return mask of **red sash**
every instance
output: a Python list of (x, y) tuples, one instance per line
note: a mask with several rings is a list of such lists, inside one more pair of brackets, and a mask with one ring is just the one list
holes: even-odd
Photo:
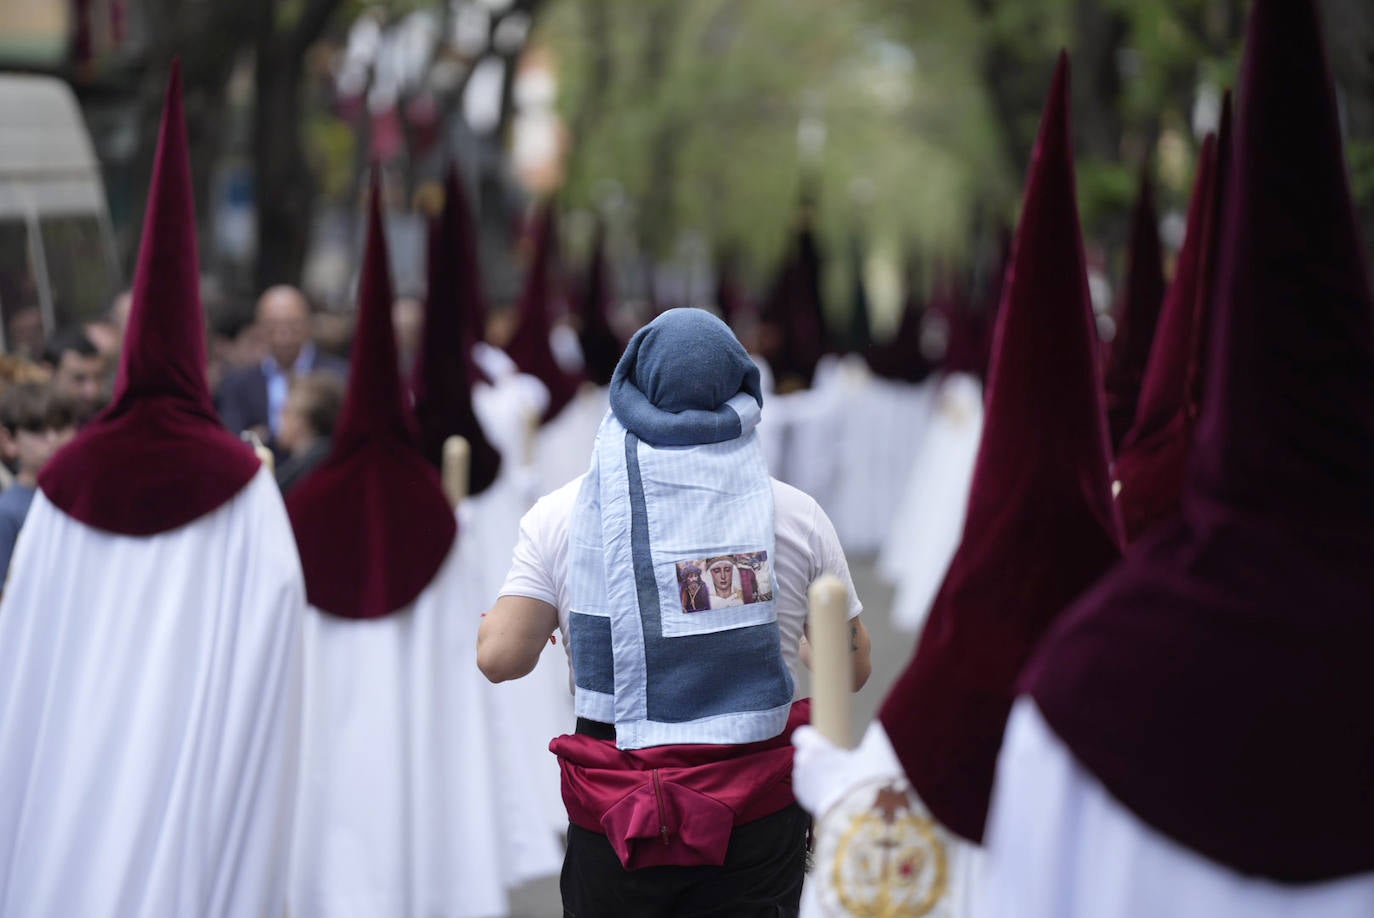
[(669, 745), (636, 750), (619, 750), (614, 742), (577, 734), (558, 736), (549, 747), (560, 760), (562, 794), (572, 825), (606, 835), (626, 869), (663, 866), (723, 865), (732, 828), (775, 813), (793, 803), (791, 735), (795, 728), (809, 721), (810, 699), (793, 703), (785, 730), (777, 737), (753, 743), (734, 745), (698, 744)]

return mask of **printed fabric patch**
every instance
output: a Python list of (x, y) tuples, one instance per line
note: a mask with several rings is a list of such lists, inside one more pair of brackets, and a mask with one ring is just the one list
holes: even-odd
[(677, 561), (676, 572), (681, 608), (684, 613), (690, 614), (766, 602), (773, 599), (772, 575), (767, 551), (759, 550)]

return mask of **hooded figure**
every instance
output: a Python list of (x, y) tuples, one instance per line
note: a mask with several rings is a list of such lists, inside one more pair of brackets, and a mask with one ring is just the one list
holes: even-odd
[[(550, 747), (559, 758), (570, 825), (562, 882), (564, 908), (575, 914), (662, 914), (668, 908), (729, 911), (795, 910), (800, 895), (807, 821), (790, 796), (790, 733), (810, 707), (794, 701), (807, 587), (822, 573), (834, 573), (847, 585), (859, 681), (867, 678), (867, 635), (857, 618), (860, 610), (834, 529), (813, 499), (768, 477), (756, 431), (763, 403), (758, 369), (724, 323), (701, 309), (669, 309), (635, 335), (618, 365), (588, 473), (540, 500), (524, 519), (507, 583), (480, 628), (477, 663), (493, 682), (522, 677), (534, 667), (550, 635), (559, 629), (572, 658), (577, 734), (557, 737)], [(719, 572), (729, 605), (687, 609), (681, 585), (689, 568), (706, 569), (706, 591), (715, 593), (712, 570)]]
[(1134, 420), (1145, 371), (1160, 314), (1166, 286), (1153, 189), (1146, 163), (1141, 169), (1139, 191), (1132, 218), (1126, 279), (1117, 311), (1117, 333), (1111, 344), (1104, 376), (1111, 443), (1114, 449), (1119, 446)]
[[(927, 852), (902, 879), (917, 889), (947, 867), (958, 880), (948, 885), (946, 909), (967, 901), (967, 844), (981, 842), (997, 757), (1022, 665), (1061, 609), (1120, 557), (1121, 535), (1110, 492), (1109, 460), (1096, 335), (1076, 207), (1068, 112), (1068, 58), (1061, 55), (1032, 158), (996, 335), (988, 389), (986, 422), (976, 464), (963, 536), (910, 663), (889, 694), (859, 753), (843, 754), (812, 730), (800, 732), (794, 780), (801, 800), (819, 817), (854, 792), (877, 808), (895, 807), (925, 821), (930, 835), (916, 847)], [(824, 876), (848, 877), (866, 851), (826, 842), (865, 815), (844, 813), (839, 824), (822, 829), (817, 854)], [(886, 790), (870, 782), (853, 789), (850, 771), (881, 773), (885, 764), (889, 778)]]
[(1343, 916), (1374, 914), (1374, 720), (1367, 715), (1374, 682), (1367, 649), (1374, 644), (1374, 479), (1374, 304), (1344, 169), (1336, 103), (1315, 5), (1307, 0), (1256, 0), (1251, 10), (1226, 198), (1203, 409), (1187, 465), (1179, 518), (1159, 525), (1133, 546), (1123, 562), (1064, 613), (1026, 668), (1000, 760), (986, 856), (986, 914), (1053, 918)]
[(553, 292), (554, 263), (557, 257), (557, 239), (556, 214), (553, 202), (549, 200), (541, 209), (535, 224), (532, 255), (523, 291), (517, 306), (518, 325), (506, 349), (520, 371), (539, 379), (549, 390), (549, 402), (540, 422), (546, 424), (554, 420), (575, 397), (581, 380), (561, 367), (554, 355), (550, 341), (551, 332), (549, 307)]
[(585, 289), (579, 305), (580, 327), (578, 332), (584, 363), (584, 371), (591, 382), (598, 386), (609, 386), (616, 365), (625, 346), (612, 327), (608, 309), (613, 299), (610, 272), (605, 253), (605, 226), (598, 223)]
[(480, 494), (493, 484), (501, 468), (501, 455), (491, 443), (473, 408), (473, 386), (485, 379), (473, 358), (473, 316), (480, 311), (480, 280), (476, 275), (476, 249), (456, 167), (451, 166), (446, 177), (444, 207), (437, 221), (430, 223), (428, 243), (428, 280), (423, 337), (413, 381), (416, 418), (425, 455), (436, 468), (441, 467), (444, 444), (450, 436), (464, 436), (471, 448), (469, 495)]
[(509, 821), (527, 815), (502, 809), (499, 774), (488, 751), (493, 730), (479, 675), (454, 661), (474, 642), (480, 599), (461, 563), (454, 516), (435, 470), (423, 454), (403, 396), (389, 311), (391, 286), (374, 175), (349, 386), (330, 457), (287, 497), (307, 584), (305, 707), (289, 909), (292, 915), (485, 916), (507, 912), (502, 842)]
[(111, 404), (46, 466), (18, 543), (0, 611), (0, 916), (281, 915), (285, 905), (300, 704), (302, 571), (278, 489), (251, 450), (222, 428), (208, 392), (191, 181), (181, 98), (180, 65), (172, 64), (133, 289), (128, 331)]
[(1229, 163), (1231, 110), (1229, 92), (1224, 101), (1219, 138), (1209, 134), (1202, 145), (1185, 235), (1174, 278), (1167, 295), (1147, 367), (1134, 422), (1118, 449), (1113, 471), (1120, 486), (1118, 501), (1128, 541), (1132, 543), (1156, 524), (1177, 514), (1187, 457), (1201, 404), (1201, 353), (1206, 319), (1210, 315), (1211, 283), (1216, 256), (1217, 232), (1225, 175), (1221, 168)]

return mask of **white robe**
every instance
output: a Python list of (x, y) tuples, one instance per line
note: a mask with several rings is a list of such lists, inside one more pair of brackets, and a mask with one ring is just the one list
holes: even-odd
[(847, 554), (873, 555), (881, 549), (894, 519), (930, 419), (935, 383), (931, 381), (914, 384), (878, 378), (860, 364), (845, 374), (841, 431), (835, 446), (842, 458), (833, 505), (827, 509)]
[(940, 382), (930, 420), (908, 479), (877, 567), (896, 587), (891, 614), (894, 626), (901, 631), (920, 631), (962, 537), (965, 513), (982, 430), (983, 410), (981, 385), (972, 377), (957, 373)]
[(234, 499), (186, 526), (150, 537), (130, 537), (94, 530), (59, 511), (39, 492), (21, 532), (0, 613), (0, 917), (163, 918), (167, 916), (276, 916), (284, 912), (298, 738), (303, 580), (292, 532), (274, 479), (263, 469)]
[(540, 494), (548, 493), (587, 472), (594, 442), (601, 423), (609, 407), (609, 388), (584, 385), (559, 415), (538, 430), (535, 460), (539, 482)]
[[(506, 811), (534, 811), (521, 832), (507, 836), (503, 868), (515, 883), (559, 872), (562, 858), (561, 839), (567, 828), (566, 808), (562, 802), (558, 761), (547, 749), (554, 736), (572, 731), (575, 723), (570, 671), (564, 646), (546, 646), (536, 670), (523, 679), (484, 687), (493, 722), (492, 749), (504, 778), (499, 787)], [(538, 469), (524, 464), (528, 414), (533, 404), (505, 380), (499, 380), (494, 387), (481, 386), (474, 392), (474, 407), (486, 433), (504, 457), (498, 480), (487, 491), (463, 501), (459, 537), (465, 546), (462, 564), (472, 579), (472, 590), (485, 611), (495, 600), (511, 562), (522, 516), (541, 494)], [(584, 470), (590, 459), (590, 445), (581, 458)]]
[[(392, 615), (376, 620), (346, 620), (310, 608), (306, 625), (306, 698), (291, 887), (290, 914), (318, 918), (378, 916), (494, 916), (507, 914), (509, 847), (501, 842), (509, 834), (527, 832), (532, 808), (510, 810), (502, 806), (501, 783), (507, 780), (493, 751), (494, 722), (486, 699), (487, 685), (473, 663), (477, 629), (484, 606), (464, 571), (462, 531), (447, 559), (414, 604)], [(549, 859), (558, 854), (549, 838)]]
[(1045, 722), (1034, 702), (1023, 696), (1013, 707), (998, 765), (976, 915), (991, 918), (1345, 918), (1374, 915), (1374, 873), (1309, 885), (1286, 885), (1240, 874), (1201, 856), (1143, 823), (1081, 766)]

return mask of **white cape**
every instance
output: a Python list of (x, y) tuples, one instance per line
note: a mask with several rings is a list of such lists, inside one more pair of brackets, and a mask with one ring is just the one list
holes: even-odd
[(585, 384), (557, 416), (539, 429), (537, 436), (536, 463), (541, 494), (549, 493), (587, 472), (593, 447), (599, 427), (609, 408), (609, 388)]
[(846, 553), (873, 556), (880, 550), (894, 520), (930, 418), (935, 384), (932, 380), (916, 384), (893, 381), (872, 375), (861, 362), (844, 376), (843, 406), (838, 443), (833, 447), (841, 453), (843, 474), (838, 477), (833, 505), (827, 508)]
[[(502, 784), (510, 780), (493, 748), (497, 729), (486, 696), (489, 688), (474, 665), (477, 628), (484, 607), (463, 562), (472, 536), (460, 528), (459, 537), (434, 579), (411, 606), (385, 618), (359, 621), (340, 619), (310, 608), (306, 625), (306, 699), (291, 885), (291, 914), (324, 918), (351, 916), (494, 916), (508, 913), (507, 890), (525, 877), (513, 877), (508, 864), (513, 843), (528, 846), (537, 807), (503, 806)], [(543, 847), (547, 869), (556, 871), (560, 853), (551, 834)]]
[[(547, 645), (535, 670), (524, 678), (486, 687), (494, 722), (493, 747), (505, 779), (499, 787), (508, 807), (527, 806), (533, 798), (544, 833), (527, 832), (511, 841), (517, 845), (506, 860), (518, 881), (558, 872), (561, 867), (561, 850), (550, 865), (543, 836), (561, 839), (568, 827), (567, 814), (562, 800), (558, 762), (547, 746), (555, 736), (573, 731), (575, 724), (570, 668), (564, 646)], [(486, 491), (463, 502), (461, 529), (469, 543), (463, 563), (484, 611), (494, 603), (509, 568), (519, 533), (519, 520), (542, 493), (538, 468), (523, 463), (529, 409), (500, 382), (494, 387), (479, 387), (474, 394), (474, 406), (485, 431), (504, 456), (499, 479)], [(591, 442), (580, 455), (578, 475), (588, 470)], [(579, 399), (605, 398), (605, 389), (584, 391)], [(604, 404), (598, 409), (597, 424), (605, 410)]]
[(907, 632), (920, 631), (962, 537), (966, 509), (982, 429), (983, 409), (981, 384), (973, 377), (959, 374), (942, 379), (936, 392), (934, 408), (879, 559), (878, 570), (896, 586), (891, 615), (894, 627)]
[(183, 528), (150, 537), (128, 537), (95, 530), (60, 512), (39, 492), (22, 530), (0, 612), (0, 916), (141, 917), (282, 915), (285, 904), (300, 703), (300, 648), (304, 589), (298, 556), (279, 490), (264, 469), (233, 500)]
[(1242, 875), (1205, 858), (1145, 825), (1081, 766), (1045, 722), (1034, 702), (1023, 696), (1013, 707), (998, 765), (998, 778), (990, 812), (980, 895), (975, 914), (987, 918), (1278, 918), (1347, 918), (1374, 915), (1374, 872), (1325, 883), (1293, 886)]

